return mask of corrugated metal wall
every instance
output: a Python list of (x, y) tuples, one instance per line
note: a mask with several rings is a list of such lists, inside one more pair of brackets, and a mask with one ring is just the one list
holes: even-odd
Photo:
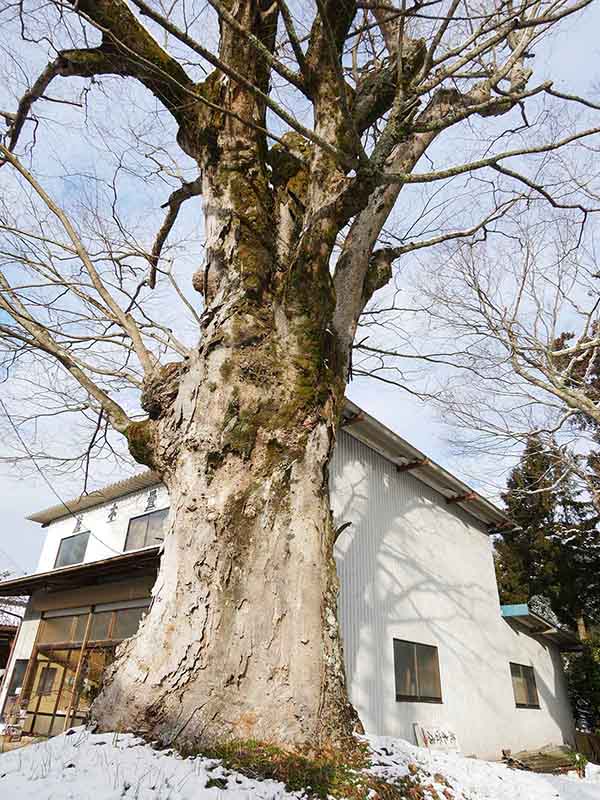
[[(487, 548), (487, 537), (480, 541), (484, 526), (461, 509), (448, 507), (440, 494), (407, 472), (397, 472), (395, 465), (346, 432), (340, 431), (331, 467), (330, 482), (332, 493), (332, 505), (337, 524), (353, 523), (342, 535), (336, 546), (336, 558), (340, 580), (340, 622), (343, 636), (348, 680), (354, 703), (363, 709), (368, 709), (369, 729), (385, 731), (384, 709), (394, 700), (389, 691), (393, 671), (391, 626), (398, 624), (399, 606), (417, 603), (417, 595), (410, 599), (402, 589), (404, 562), (407, 552), (402, 545), (403, 534), (418, 535), (423, 544), (423, 558), (427, 559), (427, 540), (433, 526), (446, 525), (452, 520), (473, 532), (476, 546)], [(414, 576), (407, 576), (406, 589), (414, 590)]]
[[(393, 464), (342, 430), (331, 466), (332, 505), (337, 525), (352, 522), (336, 543), (336, 558), (341, 585), (339, 608), (350, 696), (368, 732), (413, 739), (413, 722), (445, 725), (457, 732), (464, 751), (488, 757), (499, 756), (503, 746), (516, 750), (561, 741), (572, 733), (572, 722), (557, 653), (545, 643), (516, 633), (501, 617), (490, 542), (483, 524), (459, 507), (447, 504), (444, 497), (408, 472), (398, 472)], [(394, 637), (438, 647), (443, 699), (441, 704), (395, 702), (393, 643)], [(520, 710), (515, 707), (508, 661), (534, 665), (542, 702), (542, 710)]]

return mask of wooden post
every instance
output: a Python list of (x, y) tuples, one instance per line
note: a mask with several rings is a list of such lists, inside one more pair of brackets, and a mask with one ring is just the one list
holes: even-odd
[(74, 711), (74, 708), (76, 697), (78, 701), (78, 686), (81, 674), (83, 662), (91, 628), (93, 617), (93, 606), (89, 612), (81, 648), (80, 655), (77, 666), (75, 676), (73, 687), (73, 691), (70, 704), (66, 716), (63, 731), (68, 730), (70, 719)]
[(31, 689), (32, 678), (34, 674), (34, 668), (37, 663), (38, 649), (38, 645), (40, 634), (43, 624), (44, 619), (41, 613), (31, 653), (23, 679), (20, 696), (15, 706), (15, 710), (17, 713), (21, 711), (24, 703), (28, 706), (29, 702), (29, 693)]
[(587, 627), (584, 618), (582, 614), (578, 614), (576, 622), (577, 622), (577, 630), (580, 641), (585, 641), (588, 637)]

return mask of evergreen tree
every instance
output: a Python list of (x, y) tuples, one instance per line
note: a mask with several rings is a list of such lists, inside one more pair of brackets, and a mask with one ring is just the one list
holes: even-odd
[(512, 603), (524, 602), (530, 597), (547, 589), (553, 580), (552, 569), (556, 547), (553, 537), (556, 501), (556, 491), (553, 486), (554, 472), (549, 454), (538, 436), (530, 436), (520, 462), (513, 470), (507, 483), (507, 490), (502, 496), (514, 528), (508, 530), (496, 544), (497, 566), (500, 592), (503, 602)]
[(591, 501), (583, 496), (572, 476), (564, 474), (564, 461), (554, 441), (545, 442), (540, 436), (530, 436), (519, 464), (512, 471), (503, 498), (508, 514), (516, 527), (502, 534), (496, 545), (496, 563), (501, 600), (506, 603), (525, 602), (534, 595), (543, 595), (547, 597), (560, 620), (573, 627), (596, 620), (600, 606), (600, 552), (597, 526), (598, 516)]
[(600, 733), (600, 633), (592, 632), (591, 636), (582, 643), (582, 647), (580, 652), (568, 654), (565, 659), (565, 670), (567, 678), (568, 688), (578, 730)]

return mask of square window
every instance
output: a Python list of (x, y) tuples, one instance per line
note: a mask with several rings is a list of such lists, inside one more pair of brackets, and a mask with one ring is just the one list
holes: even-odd
[(37, 696), (49, 696), (52, 692), (57, 674), (57, 668), (49, 667), (47, 666), (42, 669), (39, 680), (37, 690)]
[(124, 609), (117, 611), (113, 635), (113, 639), (120, 640), (129, 638), (137, 632), (143, 615), (147, 612), (147, 608), (143, 607)]
[(533, 667), (510, 662), (510, 669), (516, 707), (521, 708), (540, 709), (539, 700)]
[(72, 565), (82, 563), (84, 559), (90, 534), (88, 531), (65, 538), (61, 540), (57, 557), (54, 568), (58, 568)]
[(92, 623), (90, 633), (90, 641), (102, 641), (111, 638), (110, 631), (113, 614), (113, 612), (94, 612), (92, 619)]
[(82, 641), (87, 623), (88, 615), (84, 614), (82, 615), (70, 615), (55, 617), (45, 618), (42, 622), (38, 639), (38, 643), (43, 644), (53, 644), (59, 642)]
[(157, 546), (164, 540), (164, 531), (165, 523), (170, 509), (167, 508), (137, 517), (130, 520), (128, 530), (124, 551), (139, 549), (146, 547)]
[(438, 651), (437, 647), (401, 640), (393, 639), (396, 697), (396, 701), (403, 701), (441, 703), (442, 699)]

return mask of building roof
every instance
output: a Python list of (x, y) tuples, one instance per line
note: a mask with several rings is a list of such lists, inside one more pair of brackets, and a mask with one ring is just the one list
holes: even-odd
[(106, 581), (147, 575), (154, 576), (158, 570), (160, 547), (149, 547), (141, 550), (134, 550), (105, 559), (56, 569), (47, 572), (33, 574), (2, 582), (0, 586), (3, 597), (30, 595), (37, 590), (54, 591), (65, 589), (72, 589), (100, 584)]
[[(443, 495), (449, 505), (456, 504), (492, 529), (500, 528), (507, 525), (509, 521), (503, 511), (398, 435), (347, 399), (342, 424), (347, 433), (376, 451), (395, 464), (400, 471), (410, 471), (417, 478)], [(133, 492), (159, 484), (160, 478), (150, 470), (112, 484), (89, 494), (43, 510), (31, 515), (28, 519), (46, 526), (57, 519), (74, 514)]]
[(560, 623), (548, 605), (541, 604), (538, 597), (530, 598), (529, 603), (515, 604), (506, 604), (501, 606), (502, 615), (505, 619), (515, 621), (527, 628), (529, 633), (546, 638), (553, 643), (559, 646), (561, 650), (578, 650), (581, 644), (575, 632)]
[(357, 439), (378, 452), (396, 465), (399, 471), (409, 471), (422, 482), (429, 486), (445, 497), (447, 503), (457, 505), (489, 526), (492, 530), (503, 527), (510, 523), (509, 518), (501, 509), (449, 472), (408, 442), (347, 399), (343, 422), (344, 430)]
[(46, 526), (57, 519), (75, 514), (117, 498), (159, 484), (161, 479), (153, 472), (148, 470), (122, 480), (115, 482), (95, 491), (63, 503), (52, 506), (28, 516), (28, 520), (39, 523)]

